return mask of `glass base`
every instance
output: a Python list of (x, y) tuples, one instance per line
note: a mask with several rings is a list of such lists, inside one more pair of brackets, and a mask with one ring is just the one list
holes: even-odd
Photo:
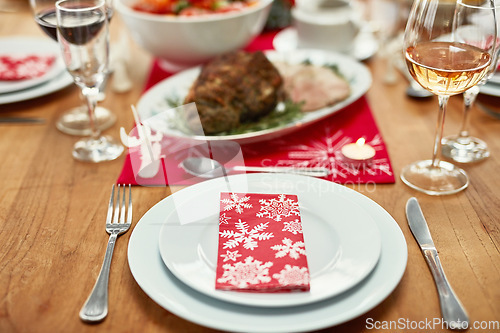
[[(90, 124), (87, 107), (82, 105), (83, 106), (76, 107), (63, 114), (56, 122), (56, 127), (62, 132), (70, 135), (81, 136), (90, 136), (91, 134)], [(105, 108), (97, 106), (95, 112), (97, 122), (97, 126), (100, 131), (107, 129), (113, 125), (116, 121), (116, 117), (112, 112)]]
[(476, 162), (482, 160), (486, 158), (490, 155), (487, 145), (484, 141), (474, 137), (467, 137), (465, 138), (457, 136), (450, 136), (442, 139), (442, 155), (455, 161), (461, 163), (467, 163)]
[(430, 159), (413, 163), (403, 168), (401, 175), (402, 181), (407, 185), (412, 188), (430, 195), (442, 195), (453, 194), (463, 190), (467, 187), (469, 182), (468, 177), (465, 171), (448, 162), (440, 161), (438, 167), (433, 167)]
[(90, 162), (99, 163), (97, 162), (109, 161), (113, 160), (120, 156), (123, 151), (124, 151), (124, 147), (116, 140), (109, 136), (102, 136), (97, 139), (89, 138), (84, 138), (75, 143), (73, 151), (73, 157), (79, 161)]

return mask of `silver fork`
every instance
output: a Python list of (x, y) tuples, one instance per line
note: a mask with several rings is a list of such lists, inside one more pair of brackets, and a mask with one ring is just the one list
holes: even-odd
[[(103, 320), (106, 316), (108, 312), (108, 286), (110, 266), (115, 243), (118, 236), (126, 232), (130, 228), (132, 220), (132, 206), (131, 185), (128, 185), (128, 206), (126, 210), (126, 185), (118, 185), (118, 189), (115, 202), (114, 195), (116, 185), (113, 185), (107, 213), (106, 224), (106, 231), (110, 235), (103, 263), (99, 275), (91, 293), (81, 310), (79, 315), (82, 320), (88, 322), (97, 322)], [(121, 200), (121, 208), (120, 205), (120, 187), (123, 193)]]

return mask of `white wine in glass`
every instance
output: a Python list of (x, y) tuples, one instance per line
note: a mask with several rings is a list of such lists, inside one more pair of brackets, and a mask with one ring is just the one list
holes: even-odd
[[(405, 57), (409, 72), (416, 81), (427, 90), (438, 96), (439, 102), (439, 111), (433, 150), (432, 159), (414, 162), (402, 169), (401, 178), (405, 184), (415, 189), (430, 195), (439, 195), (456, 193), (466, 188), (469, 182), (468, 176), (461, 168), (440, 159), (443, 129), (447, 103), (450, 96), (462, 93), (478, 83), (486, 74), (494, 55), (496, 36), (483, 34), (481, 38), (485, 40), (489, 39), (494, 42), (480, 44), (461, 38), (459, 32), (465, 23), (455, 19), (453, 11), (442, 11), (438, 10), (441, 5), (449, 6), (449, 1), (437, 0), (415, 0), (412, 6), (405, 31), (404, 42)], [(478, 34), (482, 34), (479, 25), (470, 25), (466, 28)], [(489, 15), (497, 22), (492, 0), (492, 7)], [(459, 6), (462, 0), (458, 0), (455, 6)]]
[[(476, 162), (487, 158), (490, 154), (487, 144), (482, 140), (469, 134), (469, 126), (471, 110), (480, 91), (480, 87), (486, 83), (493, 75), (497, 69), (498, 65), (498, 57), (500, 50), (500, 45), (497, 41), (496, 49), (487, 74), (480, 82), (463, 93), (463, 113), (462, 122), (458, 134), (445, 137), (442, 141), (442, 155), (460, 163), (467, 163)], [(464, 21), (461, 31), (456, 32), (463, 35), (462, 38), (470, 40), (476, 40), (477, 45), (484, 43), (491, 43), (491, 40), (482, 38), (483, 34), (488, 34), (493, 35), (499, 27), (498, 20), (500, 13), (500, 1), (496, 1), (495, 8), (497, 23), (495, 25), (494, 18), (489, 14), (491, 10), (491, 3), (487, 1), (469, 2), (458, 2), (455, 14), (455, 20)], [(485, 33), (481, 34), (477, 34), (475, 29), (471, 31), (467, 28), (467, 24), (478, 24)]]
[(124, 150), (123, 146), (110, 136), (102, 136), (96, 124), (95, 110), (99, 94), (99, 90), (107, 75), (109, 58), (109, 38), (107, 10), (104, 0), (61, 0), (56, 2), (57, 30), (58, 41), (61, 47), (67, 69), (72, 76), (75, 82), (81, 89), (83, 95), (86, 99), (91, 131), (91, 137), (79, 140), (75, 145), (73, 151), (73, 157), (78, 160), (89, 162), (98, 162), (116, 159)]
[[(90, 123), (86, 105), (80, 105), (64, 112), (56, 122), (56, 126), (61, 132), (72, 135), (83, 136), (87, 136), (91, 134)], [(57, 42), (57, 33), (56, 26), (57, 24), (55, 4), (57, 0), (30, 0), (30, 4), (35, 21), (47, 35)], [(109, 109), (100, 106), (96, 108), (96, 123), (100, 130), (104, 130), (112, 126), (116, 121), (116, 115), (112, 113)], [(113, 13), (113, 0), (107, 0), (106, 3), (108, 16), (110, 20)]]

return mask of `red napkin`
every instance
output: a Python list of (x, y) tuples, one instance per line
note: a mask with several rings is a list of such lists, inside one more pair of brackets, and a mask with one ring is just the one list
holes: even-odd
[(220, 208), (218, 258), (216, 276), (216, 289), (252, 292), (285, 292), (306, 291), (310, 289), (310, 279), (297, 195), (242, 193), (221, 193)]
[(48, 56), (28, 55), (22, 55), (18, 56), (10, 55), (0, 55), (0, 80), (6, 81), (23, 80), (42, 76), (49, 70), (56, 60), (56, 57), (52, 55)]

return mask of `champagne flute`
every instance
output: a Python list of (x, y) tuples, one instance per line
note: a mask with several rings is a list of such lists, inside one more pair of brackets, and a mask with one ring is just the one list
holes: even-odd
[[(476, 162), (482, 160), (490, 155), (487, 144), (483, 140), (469, 135), (469, 131), (470, 111), (480, 91), (480, 86), (484, 85), (493, 75), (498, 65), (498, 54), (500, 51), (500, 45), (497, 43), (493, 58), (487, 74), (480, 82), (463, 93), (463, 98), (464, 102), (462, 123), (458, 134), (446, 137), (442, 141), (442, 154), (447, 157), (457, 162), (464, 163)], [(493, 20), (492, 16), (488, 15), (490, 10), (490, 5), (488, 3), (476, 5), (470, 4), (465, 6), (461, 4), (456, 13), (457, 19), (466, 21), (471, 24), (478, 23), (481, 29), (493, 36), (495, 26), (498, 27)], [(468, 29), (463, 29), (464, 38), (468, 39), (472, 41), (478, 36), (474, 34), (467, 34)], [(500, 12), (500, 3), (497, 3), (495, 8), (497, 19)], [(479, 45), (484, 42), (489, 43), (492, 41), (480, 39), (475, 42)]]
[(117, 158), (123, 151), (123, 146), (110, 136), (102, 136), (96, 125), (95, 109), (99, 94), (99, 89), (106, 77), (109, 58), (109, 36), (106, 4), (104, 0), (60, 0), (56, 2), (57, 32), (57, 37), (62, 50), (64, 61), (68, 70), (75, 82), (81, 89), (83, 95), (86, 99), (92, 135), (88, 138), (84, 138), (76, 142), (73, 151), (73, 157), (81, 161), (94, 162), (109, 161)]
[[(464, 170), (450, 163), (440, 160), (442, 135), (447, 104), (450, 96), (462, 93), (477, 84), (486, 74), (493, 59), (497, 34), (496, 29), (493, 36), (485, 33), (477, 24), (470, 24), (458, 19), (454, 19), (453, 12), (437, 10), (444, 0), (415, 0), (412, 6), (405, 31), (403, 48), (408, 69), (413, 78), (426, 89), (438, 96), (439, 104), (439, 110), (432, 159), (415, 162), (403, 168), (401, 175), (402, 181), (409, 186), (430, 195), (453, 194), (466, 188), (469, 182), (468, 177)], [(477, 45), (461, 38), (461, 32), (466, 24), (470, 34), (477, 34), (482, 41), (491, 40), (490, 44), (486, 42)], [(486, 0), (491, 8), (487, 15), (493, 17), (496, 26), (496, 17), (492, 0)], [(458, 11), (461, 6), (466, 6), (465, 0), (458, 0), (455, 6)]]
[[(86, 105), (82, 105), (68, 110), (61, 115), (56, 122), (56, 126), (61, 132), (72, 135), (85, 136), (91, 134), (90, 124)], [(30, 5), (34, 16), (34, 20), (47, 35), (57, 42), (56, 19), (56, 11), (55, 4), (57, 0), (30, 0)], [(100, 106), (96, 108), (96, 123), (100, 130), (104, 130), (112, 126), (116, 121), (116, 117), (111, 111), (106, 108)], [(105, 0), (108, 7), (108, 16), (110, 20), (113, 13), (113, 0)], [(101, 91), (100, 99), (103, 99), (103, 92)], [(105, 89), (103, 84), (101, 90)]]

